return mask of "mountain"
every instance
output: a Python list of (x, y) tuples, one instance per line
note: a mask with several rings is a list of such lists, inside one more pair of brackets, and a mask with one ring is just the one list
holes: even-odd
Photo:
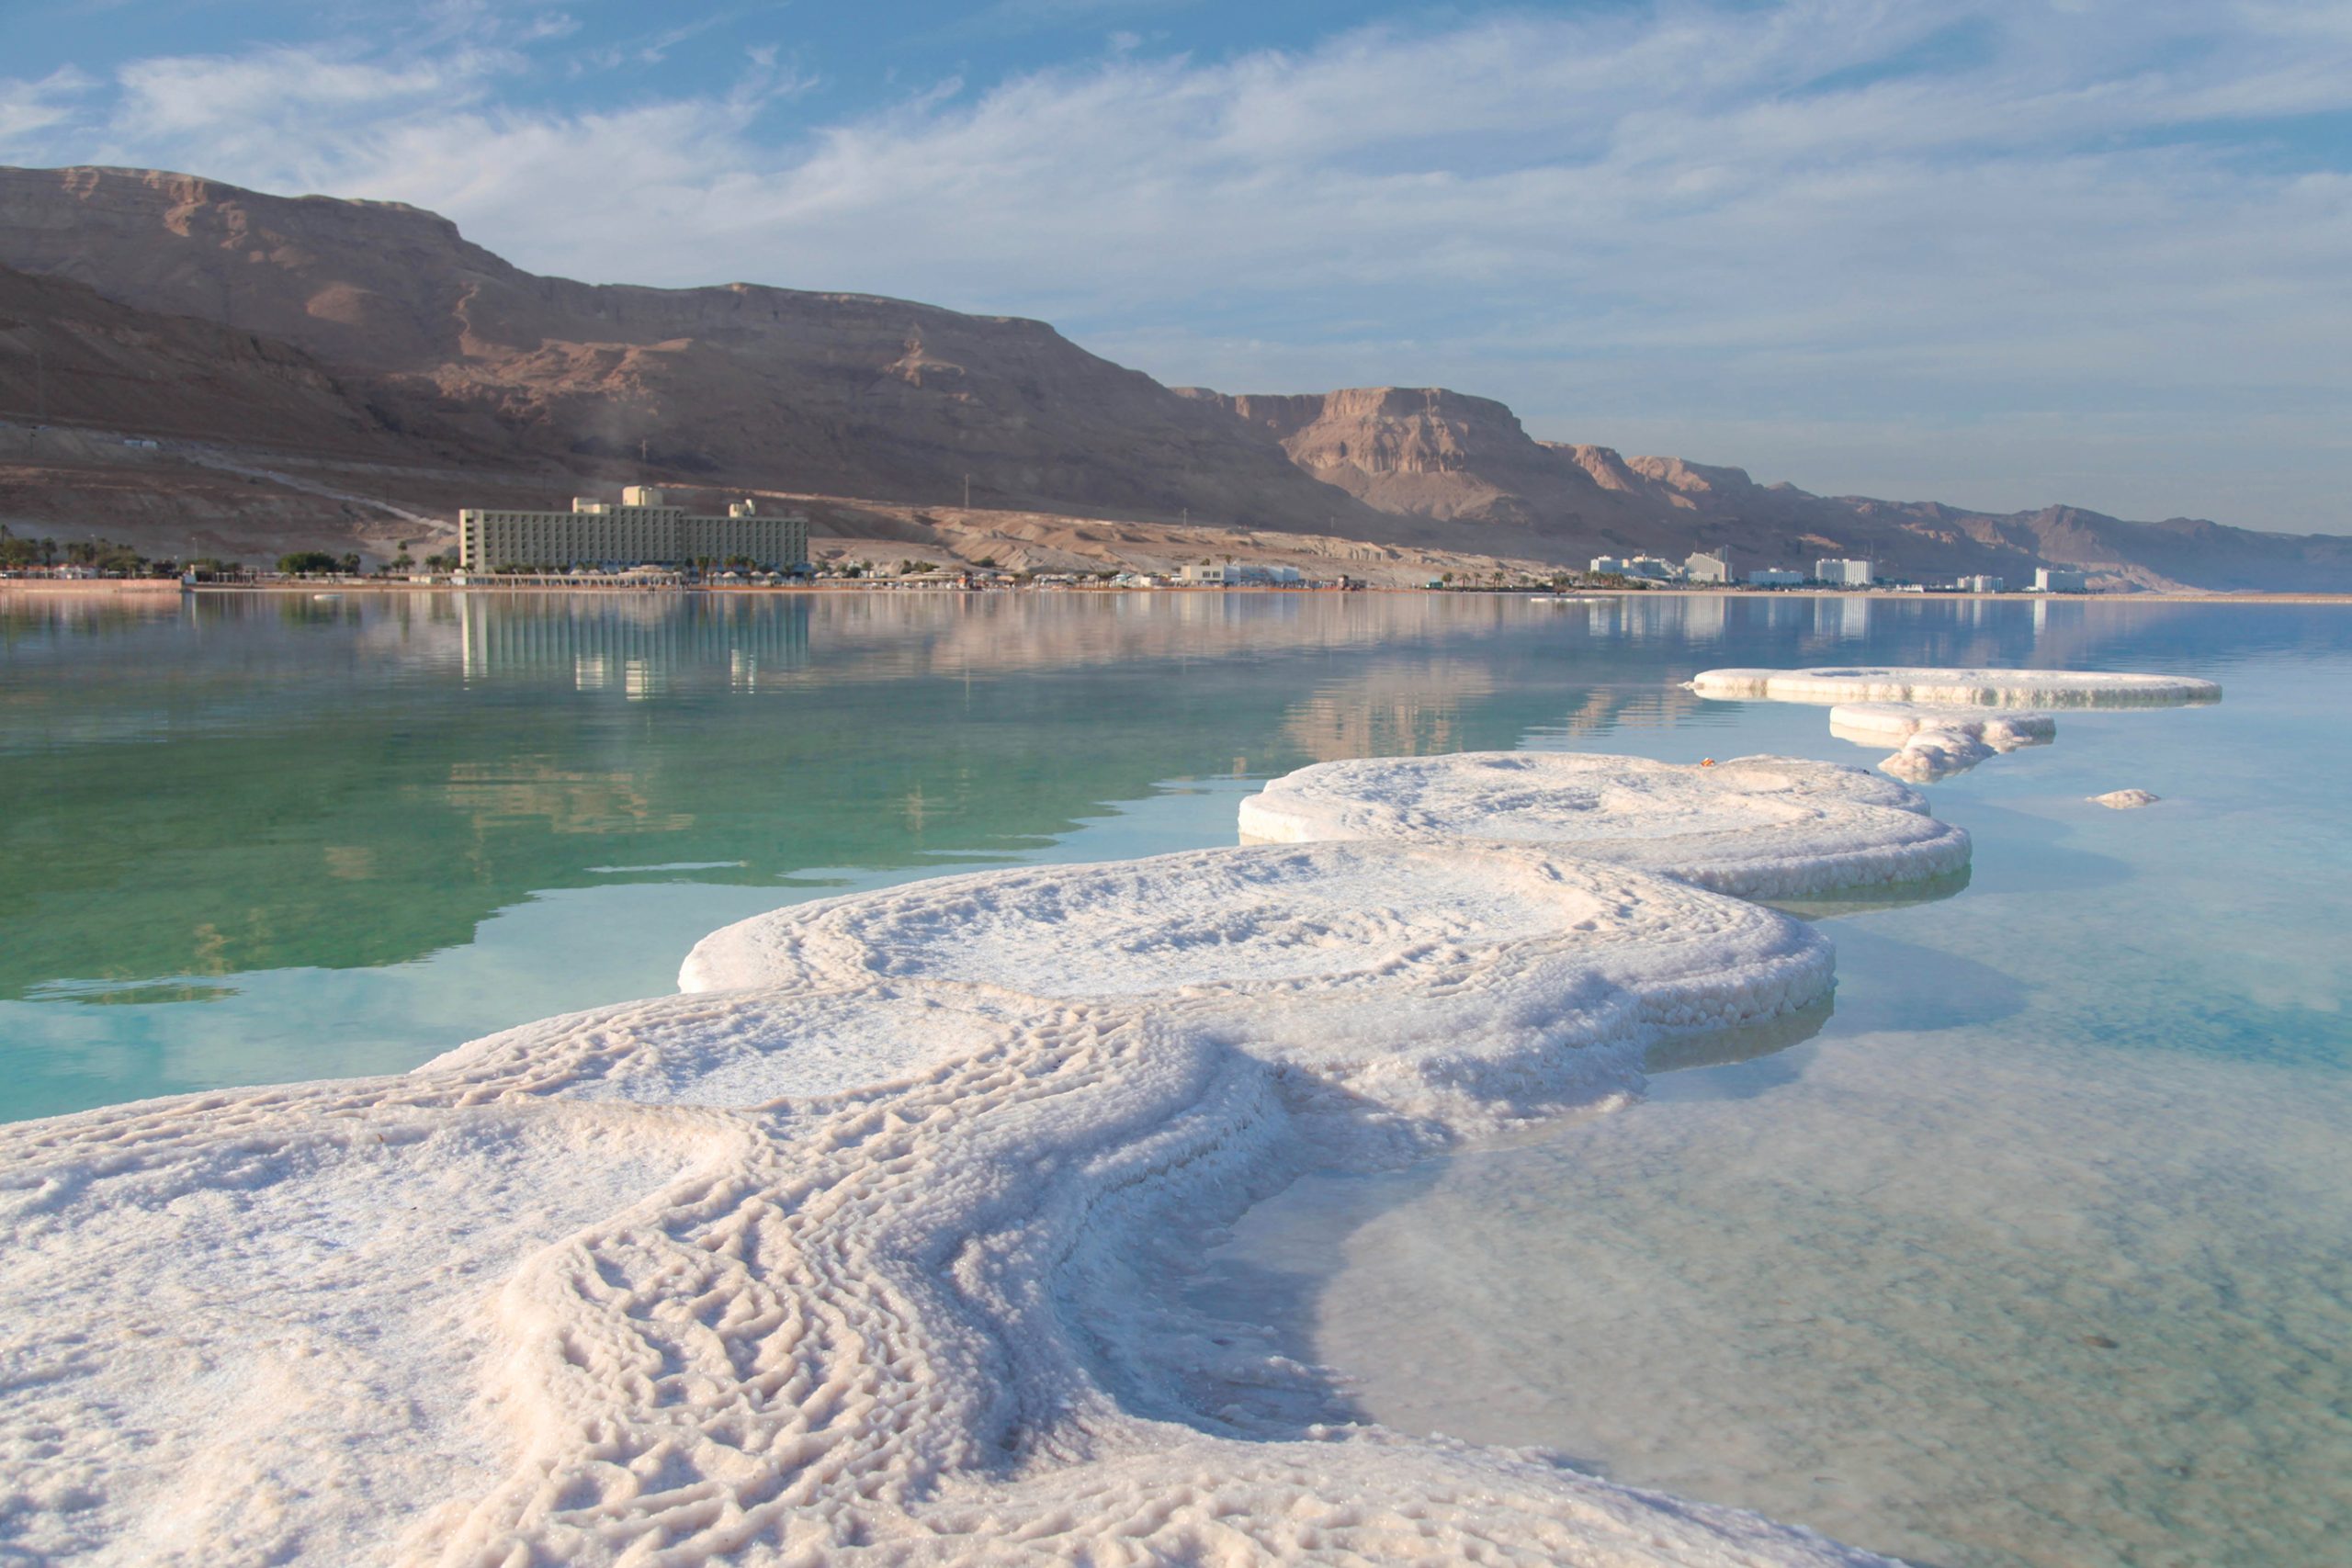
[(1909, 576), (1988, 571), (2023, 581), (2038, 564), (2085, 566), (2110, 586), (2352, 589), (2352, 540), (2260, 534), (2195, 520), (2137, 525), (2067, 507), (2002, 516), (1930, 503), (1818, 496), (1724, 468), (1533, 439), (1502, 403), (1440, 389), (1355, 389), (1292, 397), (1174, 389), (1088, 353), (1043, 323), (872, 297), (741, 285), (665, 290), (534, 276), (466, 240), (447, 219), (397, 203), (268, 196), (188, 175), (130, 169), (0, 170), (0, 518), (50, 529), (200, 536), (236, 549), (439, 540), (458, 504), (560, 504), (570, 492), (645, 479), (684, 488), (817, 499), (820, 526), (848, 536), (1025, 559), (1191, 558), (1227, 541), (1336, 558), (1389, 560), (1402, 576), (1454, 555), (1579, 565), (1593, 554), (1728, 549), (1741, 570), (1852, 553)]
[(1820, 556), (1864, 557), (1907, 577), (1935, 579), (1985, 572), (2024, 584), (2038, 566), (2080, 567), (2107, 587), (2352, 590), (2352, 537), (2266, 534), (2190, 519), (2133, 524), (2070, 506), (2002, 515), (1932, 503), (1815, 495), (1787, 484), (1758, 485), (1744, 469), (1653, 457), (1626, 457), (1609, 447), (1536, 441), (1504, 404), (1441, 389), (1370, 388), (1306, 395), (1227, 395), (1193, 388), (1183, 391), (1272, 436), (1304, 471), (1381, 511), (1447, 524), (1453, 547), (1565, 560), (1641, 551), (1679, 559), (1693, 550), (1727, 551), (1739, 570), (1775, 565), (1804, 569)]
[(651, 470), (662, 477), (916, 502), (961, 501), (967, 475), (975, 503), (1256, 525), (1301, 531), (1382, 532), (1385, 519), (1298, 473), (1274, 445), (1144, 376), (1086, 353), (1040, 321), (965, 314), (900, 300), (736, 285), (683, 289), (589, 285), (526, 274), (463, 238), (448, 220), (401, 204), (267, 196), (190, 176), (142, 171), (0, 169), (0, 266), (83, 282), (112, 301), (145, 312), (223, 324), (332, 367), (379, 422), (442, 460), (557, 462), (590, 477)]

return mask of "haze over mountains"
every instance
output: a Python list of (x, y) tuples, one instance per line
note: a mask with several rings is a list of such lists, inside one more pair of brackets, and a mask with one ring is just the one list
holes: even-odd
[(1532, 439), (1503, 404), (1443, 389), (1355, 389), (1291, 397), (1174, 389), (1087, 353), (1045, 324), (870, 297), (734, 285), (669, 290), (536, 277), (469, 243), (445, 219), (399, 204), (270, 197), (179, 174), (0, 168), (0, 520), (24, 530), (261, 551), (356, 541), (379, 553), (399, 539), (437, 549), (459, 503), (560, 505), (571, 491), (646, 479), (707, 490), (840, 499), (814, 507), (820, 531), (883, 536), (967, 557), (1183, 559), (1231, 534), (1236, 549), (1284, 547), (1408, 570), (1447, 555), (1582, 565), (1592, 554), (1728, 549), (1740, 569), (1854, 554), (1911, 577), (1989, 571), (2021, 582), (2037, 564), (2083, 566), (2111, 586), (2352, 590), (2352, 538), (2265, 534), (2190, 519), (2133, 524), (2070, 507), (1997, 516), (1939, 504), (1820, 497), (1728, 468)]

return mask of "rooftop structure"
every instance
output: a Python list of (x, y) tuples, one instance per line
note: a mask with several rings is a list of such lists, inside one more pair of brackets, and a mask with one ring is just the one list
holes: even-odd
[(515, 567), (557, 571), (584, 565), (617, 570), (644, 565), (683, 566), (700, 561), (748, 560), (764, 570), (792, 570), (806, 563), (808, 526), (800, 513), (760, 513), (750, 499), (730, 504), (725, 517), (689, 514), (684, 507), (667, 505), (663, 492), (656, 487), (625, 487), (619, 504), (576, 496), (569, 512), (465, 509), (459, 513), (460, 566), (471, 573)]

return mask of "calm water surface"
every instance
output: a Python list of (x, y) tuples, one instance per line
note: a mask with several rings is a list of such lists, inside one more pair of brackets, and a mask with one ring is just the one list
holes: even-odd
[[(2323, 607), (1676, 598), (1589, 608), (1472, 597), (1184, 595), (813, 599), (198, 599), (157, 612), (0, 600), (0, 1117), (26, 1117), (189, 1089), (405, 1067), (472, 1035), (548, 1013), (671, 989), (684, 952), (710, 928), (788, 900), (968, 867), (1229, 843), (1234, 803), (1260, 779), (1318, 759), (1476, 748), (1571, 747), (1691, 760), (1765, 750), (1868, 764), (1812, 707), (1699, 702), (1676, 683), (1710, 665), (1854, 661), (2154, 669), (2218, 678), (2229, 695), (2213, 709), (2061, 716), (2059, 739), (1930, 788), (1937, 810), (1976, 835), (1973, 881), (1955, 897), (1825, 919), (1841, 963), (1836, 1008), (1806, 1040), (1744, 1061), (1663, 1060), (1641, 1105), (1384, 1177), (1308, 1180), (1250, 1214), (1190, 1292), (1196, 1303), (1276, 1327), (1341, 1374), (1338, 1413), (1551, 1450), (1617, 1478), (1755, 1507), (1928, 1563), (2336, 1563), (2352, 1517), (2352, 1041), (2343, 976), (2352, 838), (2339, 787), (2352, 763), (2352, 613)], [(2134, 784), (2166, 797), (2145, 812), (2107, 813), (2083, 797)]]

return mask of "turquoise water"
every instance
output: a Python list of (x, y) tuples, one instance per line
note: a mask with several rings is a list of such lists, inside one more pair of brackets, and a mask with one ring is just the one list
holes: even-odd
[[(1191, 1292), (1198, 1305), (1278, 1327), (1294, 1353), (1337, 1368), (1340, 1414), (1487, 1442), (1540, 1447), (1616, 1479), (1759, 1510), (1923, 1563), (1970, 1565), (2339, 1564), (2352, 1534), (2352, 1019), (2346, 1015), (2352, 837), (2341, 794), (2352, 750), (2340, 697), (2352, 671), (2344, 611), (2259, 621), (2250, 609), (2160, 626), (2091, 620), (2060, 661), (2177, 670), (2219, 678), (2228, 695), (2215, 709), (2060, 716), (2058, 739), (1929, 788), (1937, 811), (1976, 835), (1971, 885), (1952, 899), (1823, 920), (1840, 954), (1835, 1010), (1807, 1039), (1751, 1059), (1659, 1071), (1634, 1107), (1383, 1176), (1312, 1178), (1249, 1214)], [(1826, 739), (1825, 710), (1779, 705), (1736, 720), (1809, 755), (1866, 761), (1872, 753)], [(2084, 797), (2124, 785), (2154, 789), (2162, 805), (2109, 812)]]
[[(1584, 607), (1464, 596), (1074, 595), (798, 598), (198, 598), (153, 611), (0, 599), (0, 1117), (24, 1117), (196, 1088), (399, 1068), (505, 1023), (673, 987), (679, 958), (708, 929), (786, 901), (976, 865), (1116, 856), (1232, 841), (1234, 804), (1261, 778), (1318, 759), (1469, 748), (1577, 747), (1686, 760), (1768, 750), (1868, 764), (1878, 755), (1830, 737), (1822, 708), (1700, 702), (1677, 683), (1705, 667), (1862, 661), (2162, 670), (2220, 679), (2228, 698), (2209, 709), (2061, 716), (2059, 739), (1931, 787), (1937, 809), (1977, 836), (1972, 883), (1942, 901), (1826, 918), (1841, 956), (1837, 1006), (1806, 1039), (1747, 1042), (1749, 1058), (1660, 1073), (1636, 1107), (1383, 1177), (1307, 1180), (1248, 1216), (1193, 1290), (1197, 1302), (1267, 1324), (1337, 1371), (1345, 1414), (1556, 1451), (1618, 1478), (1755, 1507), (1928, 1562), (2331, 1563), (2352, 1528), (2352, 1044), (2343, 975), (2352, 613), (2326, 607), (1673, 598)], [(2154, 789), (2163, 805), (2113, 814), (2083, 797), (2123, 785)]]

